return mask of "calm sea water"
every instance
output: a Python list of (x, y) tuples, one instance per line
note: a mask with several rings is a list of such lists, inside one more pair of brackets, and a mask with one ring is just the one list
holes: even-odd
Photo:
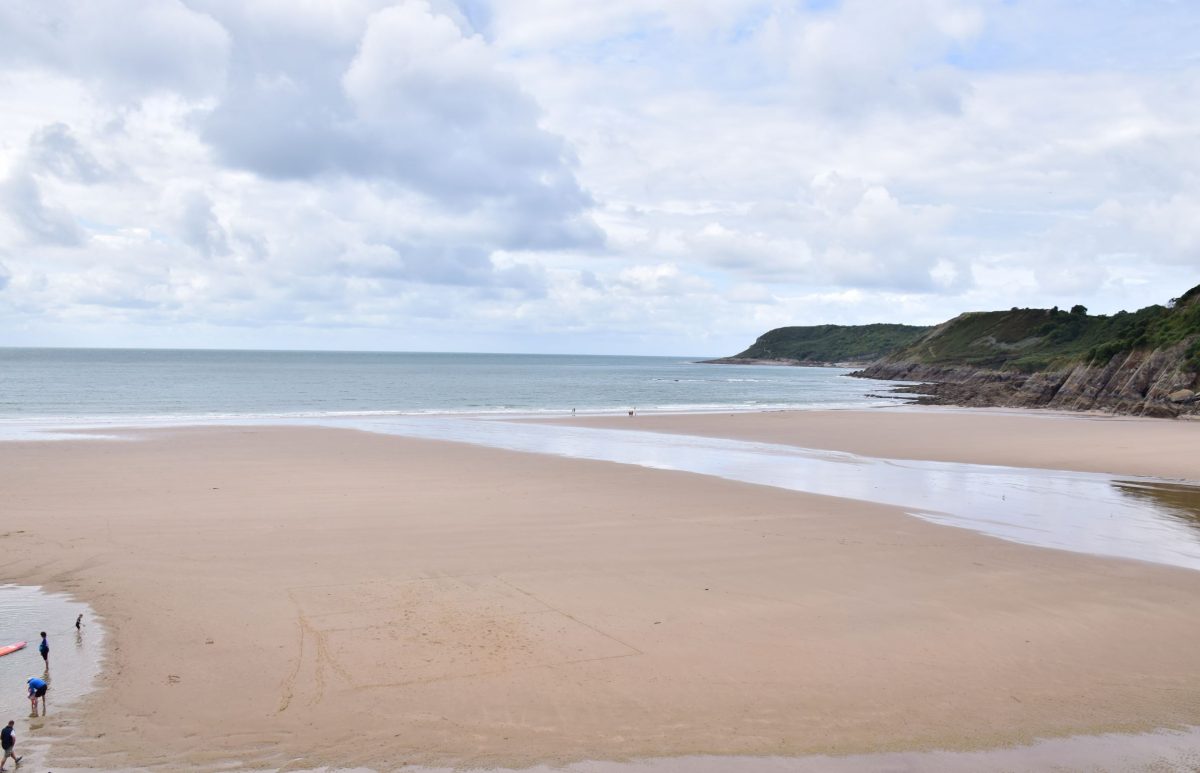
[(191, 417), (316, 416), (391, 413), (486, 413), (609, 412), (629, 409), (671, 411), (824, 407), (855, 407), (895, 402), (868, 396), (887, 388), (879, 382), (848, 378), (842, 369), (699, 364), (701, 358), (429, 353), (293, 352), (176, 350), (0, 349), (0, 418), (77, 417)]

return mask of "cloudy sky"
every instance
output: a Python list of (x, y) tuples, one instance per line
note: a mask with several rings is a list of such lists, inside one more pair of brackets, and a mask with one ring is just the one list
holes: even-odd
[(941, 321), (965, 310), (1085, 303), (1095, 314), (1163, 302), (1200, 282), (1200, 8), (1193, 0), (327, 0), (5, 0), (0, 18), (0, 345), (292, 348), (730, 355), (772, 327), (791, 324)]

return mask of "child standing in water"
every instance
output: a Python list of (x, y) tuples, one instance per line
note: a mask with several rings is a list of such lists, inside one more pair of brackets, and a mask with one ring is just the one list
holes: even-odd
[(39, 647), (39, 651), (44, 660), (47, 672), (48, 670), (48, 660), (49, 648), (46, 631), (42, 631), (40, 634), (42, 638)]

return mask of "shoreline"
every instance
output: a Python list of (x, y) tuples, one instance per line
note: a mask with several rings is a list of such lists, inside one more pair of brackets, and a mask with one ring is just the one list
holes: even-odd
[[(14, 503), (13, 528), (24, 530), (5, 574), (58, 589), (67, 584), (111, 624), (112, 662), (80, 712), (88, 733), (55, 748), (55, 765), (212, 767), (229, 758), (271, 768), (295, 757), (307, 766), (515, 765), (694, 754), (848, 754), (897, 749), (979, 749), (1048, 737), (1200, 724), (1188, 692), (1200, 685), (1200, 657), (1177, 645), (1200, 635), (1200, 572), (1028, 547), (911, 519), (895, 508), (672, 472), (337, 430), (277, 427), (202, 427), (139, 432), (139, 443), (0, 443), (0, 476)], [(889, 411), (819, 417), (864, 444), (885, 442), (869, 425)], [(1150, 454), (1140, 465), (1171, 461), (1168, 454)]]
[[(635, 417), (659, 417), (685, 421), (687, 417), (804, 416), (815, 414), (841, 415), (863, 413), (932, 416), (1004, 416), (1049, 419), (1145, 422), (1162, 425), (1200, 423), (1200, 418), (1185, 414), (1173, 419), (1130, 415), (1095, 409), (1073, 411), (1055, 408), (921, 404), (906, 396), (868, 395), (874, 402), (737, 406), (684, 406), (650, 407), (632, 406), (597, 409), (550, 408), (541, 410), (383, 411), (338, 411), (326, 412), (135, 415), (124, 414), (17, 416), (0, 417), (0, 444), (44, 440), (114, 439), (103, 432), (109, 431), (120, 434), (210, 428), (261, 427), (314, 427), (345, 428), (344, 421), (387, 419), (447, 420), (472, 419), (502, 422), (539, 422), (586, 426), (592, 421), (616, 420), (624, 423), (633, 409)], [(736, 434), (710, 434), (706, 436), (740, 439)], [(610, 425), (614, 428), (637, 429), (634, 425)]]
[[(268, 412), (251, 413), (154, 415), (121, 414), (18, 416), (0, 417), (0, 443), (25, 442), (42, 438), (51, 439), (76, 433), (94, 433), (106, 430), (132, 432), (213, 427), (328, 426), (338, 428), (340, 421), (396, 418), (407, 419), (479, 419), (501, 421), (515, 421), (543, 419), (625, 417), (631, 409), (638, 415), (659, 415), (682, 416), (717, 414), (804, 413), (815, 411), (893, 410), (924, 407), (909, 403), (898, 405), (890, 398), (877, 396), (878, 402), (854, 402), (804, 405), (794, 404), (739, 406), (679, 406), (657, 407), (628, 406), (578, 409), (564, 408), (495, 410), (395, 411)], [(72, 439), (86, 439), (95, 435), (82, 434)]]

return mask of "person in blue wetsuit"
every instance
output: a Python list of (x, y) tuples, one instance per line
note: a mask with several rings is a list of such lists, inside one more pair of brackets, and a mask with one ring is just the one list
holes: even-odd
[(31, 702), (31, 709), (33, 714), (37, 715), (37, 709), (38, 699), (40, 698), (42, 702), (42, 713), (45, 714), (46, 705), (45, 698), (48, 687), (47, 682), (38, 677), (33, 677), (27, 680), (28, 688), (28, 695)]
[(46, 632), (42, 631), (40, 634), (42, 638), (39, 647), (39, 651), (45, 663), (46, 668), (48, 671), (48, 656), (50, 648), (49, 647)]

